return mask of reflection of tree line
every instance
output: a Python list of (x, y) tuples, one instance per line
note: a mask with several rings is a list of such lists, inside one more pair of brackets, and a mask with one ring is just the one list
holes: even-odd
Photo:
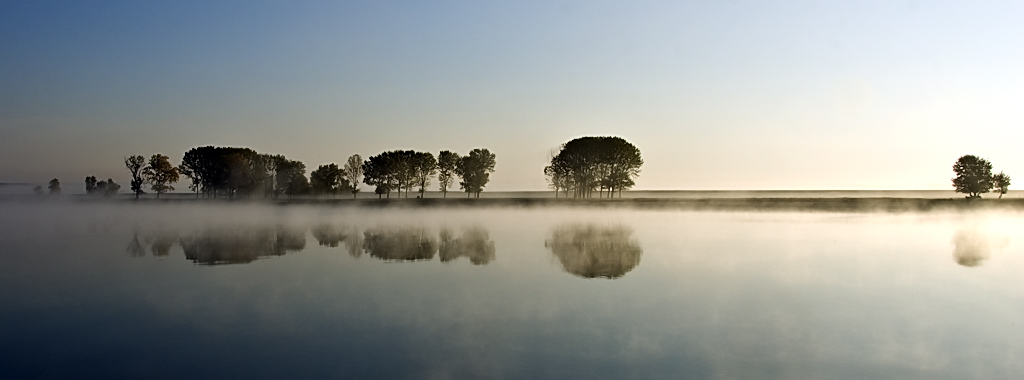
[[(354, 227), (323, 224), (312, 228), (311, 233), (322, 247), (344, 247), (352, 257), (358, 257), (365, 253), (371, 257), (389, 261), (410, 261), (431, 260), (438, 253), (442, 262), (449, 262), (466, 256), (473, 265), (484, 265), (495, 259), (495, 249), (487, 231), (479, 227), (466, 228), (460, 236), (456, 236), (449, 228), (442, 229), (438, 237), (428, 234), (424, 227), (380, 227), (362, 231)], [(145, 234), (134, 234), (127, 247), (128, 255), (135, 257), (146, 256), (147, 246), (153, 256), (167, 256), (175, 243), (180, 245), (187, 259), (201, 265), (234, 264), (248, 263), (267, 256), (279, 256), (305, 249), (306, 234), (304, 229), (276, 226), (246, 228), (213, 228), (186, 235), (168, 231)]]
[[(354, 258), (364, 254), (377, 259), (396, 262), (433, 260), (435, 256), (446, 263), (465, 257), (474, 265), (485, 265), (496, 259), (495, 246), (486, 229), (476, 226), (462, 229), (458, 235), (451, 228), (442, 228), (436, 236), (425, 228), (412, 226), (400, 227), (391, 226), (371, 228), (363, 231), (356, 227), (319, 224), (309, 230), (320, 246), (335, 248), (342, 247)], [(202, 265), (235, 264), (248, 263), (263, 257), (278, 256), (305, 249), (306, 229), (282, 226), (266, 226), (247, 228), (211, 228), (184, 235), (167, 231), (149, 234), (135, 234), (129, 243), (127, 251), (133, 257), (145, 256), (147, 249), (155, 256), (167, 256), (175, 243), (180, 245), (187, 259)], [(639, 244), (632, 236), (633, 231), (623, 226), (607, 227), (590, 224), (571, 224), (555, 227), (545, 245), (559, 261), (566, 272), (585, 278), (620, 278), (639, 265), (642, 250)]]

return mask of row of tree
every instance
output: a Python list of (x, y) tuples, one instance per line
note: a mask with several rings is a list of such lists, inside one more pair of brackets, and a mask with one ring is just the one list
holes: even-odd
[[(462, 180), (458, 183), (468, 196), (481, 193), (495, 167), (495, 155), (486, 149), (474, 149), (466, 156), (443, 150), (436, 160), (431, 153), (406, 150), (389, 151), (371, 157), (364, 162), (358, 154), (350, 156), (343, 167), (333, 163), (320, 166), (307, 177), (305, 164), (289, 159), (282, 155), (261, 154), (249, 148), (220, 147), (206, 146), (191, 149), (184, 154), (180, 165), (174, 167), (167, 156), (156, 154), (147, 159), (140, 155), (126, 157), (124, 163), (132, 177), (131, 189), (137, 198), (146, 191), (142, 188), (147, 183), (158, 198), (162, 193), (174, 190), (173, 184), (183, 175), (190, 180), (189, 189), (195, 192), (197, 197), (264, 197), (275, 198), (281, 195), (334, 195), (349, 191), (354, 198), (359, 191), (358, 184), (361, 180), (374, 188), (379, 197), (398, 191), (400, 197), (404, 189), (407, 198), (411, 188), (418, 187), (421, 197), (436, 173), (442, 193), (446, 196), (456, 177)], [(93, 176), (87, 179), (87, 192), (98, 186)], [(112, 181), (108, 180), (105, 189), (109, 189)]]
[(622, 189), (628, 189), (635, 185), (634, 179), (639, 175), (643, 161), (639, 149), (620, 137), (581, 137), (563, 144), (558, 152), (551, 158), (550, 165), (543, 169), (550, 187), (556, 191), (556, 199), (560, 191), (567, 196), (571, 193), (574, 198), (591, 198), (596, 189), (600, 198), (606, 193), (612, 198), (617, 190), (620, 197)]
[(448, 151), (441, 151), (436, 159), (431, 153), (399, 150), (386, 152), (371, 157), (362, 164), (364, 183), (375, 187), (375, 194), (390, 196), (391, 191), (397, 191), (400, 198), (404, 189), (406, 199), (411, 189), (416, 187), (422, 198), (424, 192), (431, 183), (431, 178), (436, 174), (440, 191), (445, 196), (457, 176), (460, 180), (459, 185), (469, 196), (474, 195), (478, 198), (483, 189), (489, 181), (489, 176), (494, 170), (496, 164), (495, 155), (486, 149), (475, 149), (465, 156), (461, 156), (456, 153)]
[(952, 180), (952, 184), (956, 192), (967, 194), (967, 198), (980, 198), (980, 194), (989, 192), (995, 189), (999, 194), (999, 199), (1008, 192), (1011, 182), (1011, 178), (1003, 172), (992, 175), (993, 166), (988, 160), (974, 155), (963, 155), (953, 164), (953, 170), (956, 176)]

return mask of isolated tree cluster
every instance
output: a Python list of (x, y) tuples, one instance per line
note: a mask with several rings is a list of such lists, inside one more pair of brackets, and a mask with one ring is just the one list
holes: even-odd
[(1008, 192), (1011, 180), (1009, 176), (1002, 172), (992, 175), (993, 166), (988, 160), (974, 155), (963, 155), (953, 164), (953, 170), (956, 176), (951, 181), (956, 192), (967, 194), (967, 198), (980, 198), (981, 193), (987, 193), (994, 189), (999, 193), (999, 199)]
[(559, 191), (567, 195), (571, 193), (574, 198), (591, 198), (596, 189), (600, 198), (606, 191), (610, 198), (618, 191), (620, 198), (622, 189), (628, 189), (635, 185), (634, 180), (639, 174), (643, 161), (639, 149), (620, 137), (582, 137), (570, 141), (562, 145), (558, 153), (551, 158), (550, 165), (543, 169), (550, 187), (554, 188), (557, 198)]
[(119, 184), (115, 183), (113, 179), (108, 179), (104, 181), (97, 181), (96, 176), (89, 176), (85, 178), (85, 187), (87, 195), (97, 196), (110, 197), (118, 193), (121, 187)]

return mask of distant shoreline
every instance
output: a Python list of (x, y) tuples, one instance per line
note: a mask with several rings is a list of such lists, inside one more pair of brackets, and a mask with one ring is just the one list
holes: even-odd
[(830, 197), (743, 198), (638, 198), (616, 199), (526, 198), (483, 198), (479, 199), (451, 198), (331, 199), (206, 199), (175, 196), (158, 199), (149, 197), (136, 200), (122, 195), (116, 198), (94, 198), (82, 196), (73, 196), (50, 199), (43, 197), (0, 197), (3, 201), (24, 201), (28, 203), (43, 203), (64, 201), (74, 203), (139, 204), (188, 204), (193, 203), (250, 205), (319, 205), (333, 207), (398, 208), (440, 208), (444, 207), (465, 208), (492, 207), (540, 208), (546, 207), (625, 208), (648, 210), (709, 211), (802, 211), (825, 212), (907, 212), (1001, 210), (1024, 210), (1024, 198), (984, 199), (969, 200), (962, 198)]

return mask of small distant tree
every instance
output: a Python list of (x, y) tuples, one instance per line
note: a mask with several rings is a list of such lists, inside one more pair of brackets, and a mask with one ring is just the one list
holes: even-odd
[(145, 163), (145, 158), (139, 154), (135, 156), (130, 156), (125, 158), (124, 162), (131, 175), (131, 189), (135, 195), (135, 198), (138, 199), (140, 194), (144, 193), (142, 186), (143, 185), (142, 170)]
[(952, 182), (956, 192), (968, 194), (967, 198), (980, 198), (980, 194), (989, 192), (993, 187), (992, 164), (988, 161), (975, 155), (964, 155), (958, 159), (953, 166), (953, 170), (956, 175), (952, 180)]
[(474, 149), (466, 156), (462, 157), (457, 168), (457, 173), (462, 179), (460, 186), (467, 192), (467, 196), (474, 194), (478, 198), (483, 189), (489, 181), (489, 174), (493, 172), (496, 163), (494, 154), (490, 153), (487, 149)]
[(461, 159), (457, 153), (445, 150), (440, 152), (437, 159), (437, 173), (439, 188), (445, 198), (447, 193), (448, 188), (452, 186), (456, 174), (456, 170)]
[(363, 160), (359, 154), (355, 154), (349, 157), (343, 169), (343, 176), (351, 185), (350, 190), (354, 199), (355, 199), (359, 190), (358, 185), (363, 177)]
[(53, 179), (49, 181), (48, 187), (50, 196), (51, 195), (57, 195), (61, 194), (62, 189), (59, 181), (57, 178), (53, 178)]
[(87, 195), (93, 195), (97, 190), (98, 184), (95, 176), (87, 176), (85, 179), (85, 187)]
[(161, 154), (154, 154), (150, 159), (148, 164), (143, 170), (143, 175), (147, 182), (151, 184), (151, 188), (157, 195), (158, 199), (162, 193), (168, 191), (173, 191), (174, 187), (169, 184), (176, 183), (179, 179), (179, 170), (168, 162), (169, 157)]
[(37, 195), (41, 196), (45, 194), (45, 193), (41, 185), (38, 185), (34, 187), (33, 192)]
[(992, 179), (993, 186), (999, 194), (999, 199), (1008, 192), (1011, 181), (1011, 177), (1002, 172), (993, 176)]
[(110, 197), (117, 194), (121, 187), (119, 184), (115, 183), (112, 179), (109, 179), (105, 181), (99, 181), (96, 186), (96, 193), (103, 195), (105, 197)]

